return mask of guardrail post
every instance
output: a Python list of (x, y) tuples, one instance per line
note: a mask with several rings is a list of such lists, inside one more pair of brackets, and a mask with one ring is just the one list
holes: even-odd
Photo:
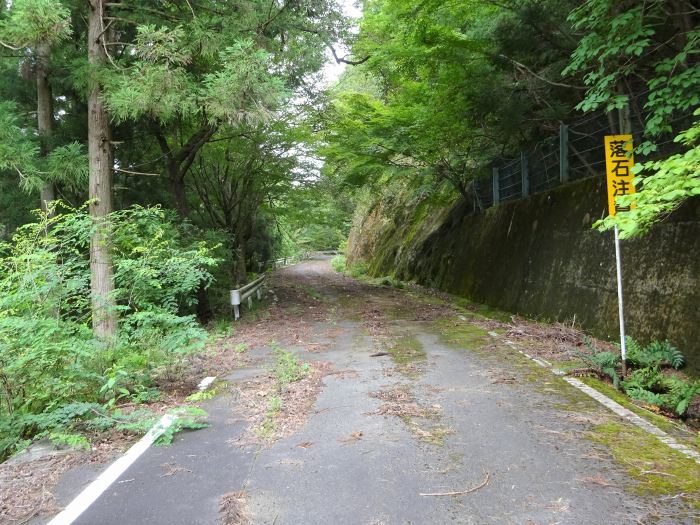
[(249, 296), (247, 302), (248, 302), (248, 306), (249, 310), (252, 309), (253, 305), (253, 301), (252, 296)]
[(569, 149), (568, 126), (562, 123), (560, 126), (560, 174), (560, 183), (565, 183), (569, 181)]
[(522, 152), (521, 155), (521, 197), (528, 197), (530, 192), (529, 177), (529, 168), (528, 157), (526, 153)]
[(498, 168), (494, 167), (492, 171), (493, 189), (493, 203), (494, 205), (498, 204), (500, 200), (499, 187), (499, 172)]
[(231, 298), (231, 304), (233, 308), (234, 312), (234, 320), (238, 320), (240, 317), (240, 307), (241, 301), (240, 294), (239, 290), (231, 290), (230, 294)]

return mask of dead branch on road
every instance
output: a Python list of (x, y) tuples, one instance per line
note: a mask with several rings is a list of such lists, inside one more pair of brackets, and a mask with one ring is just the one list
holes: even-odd
[(457, 491), (436, 493), (420, 493), (419, 496), (448, 496), (465, 495), (476, 491), (484, 487), (489, 484), (490, 478), (490, 474), (487, 472), (484, 480), (478, 485), (466, 490), (461, 491)]

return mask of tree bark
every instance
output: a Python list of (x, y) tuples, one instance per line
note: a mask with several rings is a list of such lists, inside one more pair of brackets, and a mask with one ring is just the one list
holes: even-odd
[[(117, 329), (116, 306), (112, 296), (114, 287), (112, 262), (110, 250), (110, 236), (106, 217), (112, 210), (112, 184), (113, 166), (110, 125), (102, 96), (102, 86), (92, 78), (88, 100), (88, 140), (90, 213), (95, 226), (91, 237), (90, 248), (91, 291), (93, 331), (96, 338), (107, 341), (115, 339)], [(88, 41), (88, 58), (91, 66), (98, 67), (106, 61), (106, 54), (102, 40), (105, 36), (104, 19), (106, 4), (105, 0), (89, 0)]]
[(214, 125), (205, 124), (191, 136), (185, 144), (176, 150), (171, 148), (159, 123), (155, 122), (153, 126), (155, 136), (164, 155), (169, 179), (171, 192), (179, 218), (183, 221), (189, 217), (189, 205), (187, 201), (185, 178), (198, 152), (211, 138), (218, 128)]
[(236, 263), (235, 280), (238, 286), (245, 285), (247, 278), (247, 260), (246, 256), (247, 244), (247, 236), (244, 228), (239, 221), (236, 228), (235, 243), (235, 255)]
[[(40, 145), (40, 152), (41, 156), (46, 156), (50, 151), (50, 142), (53, 129), (53, 124), (52, 95), (49, 80), (49, 47), (45, 44), (38, 44), (36, 51), (37, 57), (36, 70), (37, 96), (37, 120)], [(40, 204), (42, 211), (48, 212), (48, 203), (55, 200), (55, 192), (53, 182), (45, 182), (40, 191)]]

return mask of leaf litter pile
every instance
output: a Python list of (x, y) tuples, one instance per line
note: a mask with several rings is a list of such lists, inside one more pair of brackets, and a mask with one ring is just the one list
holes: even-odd
[[(232, 443), (238, 446), (263, 445), (268, 446), (279, 439), (293, 434), (302, 427), (310, 415), (314, 403), (323, 385), (323, 378), (333, 372), (331, 364), (325, 362), (313, 362), (308, 373), (304, 378), (286, 385), (280, 389), (277, 384), (277, 379), (271, 374), (262, 375), (234, 386), (236, 397), (236, 413), (249, 424), (244, 436)], [(271, 401), (275, 398), (279, 398), (279, 410), (270, 410)]]
[(247, 494), (243, 491), (235, 491), (224, 495), (220, 500), (219, 507), (219, 512), (222, 525), (247, 525), (252, 523), (252, 517), (247, 507)]

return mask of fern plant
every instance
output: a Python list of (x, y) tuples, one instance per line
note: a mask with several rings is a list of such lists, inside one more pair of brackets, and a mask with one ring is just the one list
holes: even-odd
[(653, 341), (646, 346), (642, 346), (630, 336), (626, 337), (627, 353), (627, 362), (632, 366), (636, 368), (641, 368), (657, 366), (661, 365), (668, 366), (678, 369), (684, 365), (685, 361), (683, 354), (674, 346), (668, 341)]
[(620, 356), (611, 352), (603, 351), (599, 351), (593, 347), (589, 340), (584, 339), (584, 343), (591, 349), (591, 353), (577, 352), (577, 357), (582, 360), (590, 371), (602, 377), (608, 377), (612, 381), (615, 388), (619, 390), (620, 378), (617, 369), (620, 363)]

